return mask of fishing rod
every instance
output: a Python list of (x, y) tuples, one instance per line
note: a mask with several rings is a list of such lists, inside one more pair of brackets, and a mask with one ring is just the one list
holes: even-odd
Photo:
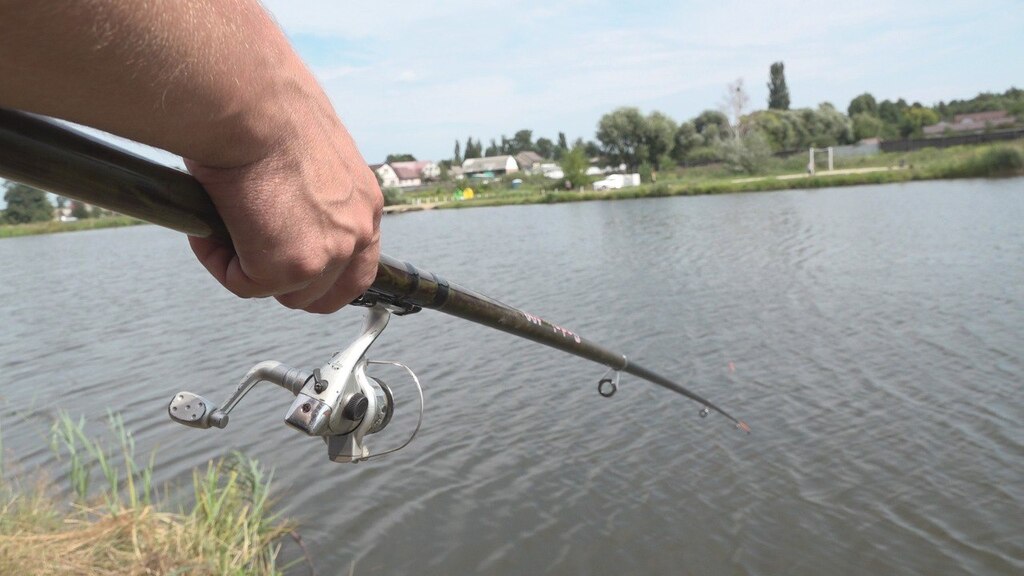
[[(284, 419), (289, 426), (327, 441), (329, 459), (339, 462), (354, 462), (392, 452), (406, 446), (417, 433), (423, 414), (422, 388), (414, 372), (402, 363), (368, 361), (366, 353), (394, 315), (410, 314), (428, 308), (518, 336), (590, 360), (608, 367), (598, 383), (598, 394), (609, 398), (617, 391), (621, 372), (633, 375), (700, 403), (702, 418), (715, 411), (749, 434), (749, 426), (691, 390), (563, 327), (455, 283), (403, 261), (381, 254), (373, 285), (352, 304), (369, 308), (359, 335), (348, 347), (338, 352), (321, 367), (310, 372), (275, 362), (262, 362), (251, 368), (221, 408), (196, 393), (181, 392), (173, 397), (167, 409), (172, 420), (196, 428), (227, 427), (229, 413), (256, 383), (271, 381), (296, 395)], [(230, 243), (230, 235), (205, 190), (192, 176), (121, 149), (49, 119), (24, 112), (0, 109), (0, 176), (197, 237), (211, 237)], [(402, 446), (371, 455), (364, 438), (386, 428), (396, 407), (391, 387), (366, 372), (370, 365), (390, 364), (407, 371), (420, 394), (420, 422)]]

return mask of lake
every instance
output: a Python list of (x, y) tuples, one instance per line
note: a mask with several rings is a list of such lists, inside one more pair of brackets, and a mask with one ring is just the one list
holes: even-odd
[[(54, 465), (46, 434), (59, 409), (84, 418), (98, 435), (110, 410), (122, 413), (142, 455), (156, 450), (157, 482), (188, 486), (192, 468), (238, 449), (272, 467), (279, 510), (296, 521), (319, 574), (674, 574), (715, 575), (926, 574), (1024, 574), (1024, 184), (1024, 179), (933, 182), (750, 194), (422, 212), (384, 218), (383, 251), (577, 331), (683, 383), (750, 424), (754, 434), (744, 436), (722, 417), (699, 418), (696, 403), (627, 375), (611, 400), (596, 394), (603, 367), (431, 311), (393, 319), (369, 356), (406, 362), (422, 379), (427, 402), (422, 431), (408, 449), (358, 466), (330, 463), (322, 442), (304, 436), (282, 423), (291, 395), (271, 385), (259, 385), (235, 410), (226, 430), (194, 430), (170, 423), (165, 408), (172, 394), (185, 388), (222, 403), (248, 368), (263, 359), (316, 368), (357, 333), (363, 309), (349, 308), (326, 318), (287, 310), (272, 301), (234, 299), (203, 271), (180, 235), (151, 226), (0, 240), (0, 424), (10, 474)], [(400, 398), (394, 422), (370, 447), (390, 447), (415, 425), (414, 392), (392, 372), (384, 372)]]

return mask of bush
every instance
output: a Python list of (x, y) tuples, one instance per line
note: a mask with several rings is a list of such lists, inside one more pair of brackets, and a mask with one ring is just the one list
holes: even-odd
[(995, 146), (985, 151), (981, 156), (979, 160), (980, 164), (986, 172), (985, 176), (1007, 176), (1021, 173), (1024, 169), (1024, 156), (1020, 149), (1008, 146)]
[(939, 167), (935, 173), (936, 177), (954, 178), (959, 177), (988, 177), (1011, 176), (1024, 173), (1024, 153), (1018, 148), (1006, 145), (996, 145), (949, 165)]
[(738, 139), (731, 139), (723, 141), (720, 146), (720, 153), (729, 168), (737, 172), (743, 172), (749, 174), (755, 174), (763, 171), (771, 156), (771, 149), (765, 137), (758, 131), (753, 131)]
[(402, 192), (395, 188), (386, 188), (382, 190), (384, 202), (384, 206), (398, 205), (404, 203), (404, 196)]
[(715, 163), (721, 160), (718, 150), (713, 147), (707, 146), (693, 148), (686, 158), (686, 165), (691, 166), (697, 166)]

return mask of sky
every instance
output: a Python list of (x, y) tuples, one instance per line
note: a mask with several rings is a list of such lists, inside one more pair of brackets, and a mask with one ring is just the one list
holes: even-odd
[(570, 138), (593, 139), (600, 116), (622, 105), (660, 111), (681, 122), (721, 105), (727, 84), (742, 77), (753, 109), (766, 107), (768, 71), (772, 62), (783, 61), (792, 107), (812, 107), (828, 100), (844, 111), (852, 97), (867, 91), (879, 100), (903, 98), (928, 105), (1024, 85), (1024, 3), (1020, 0), (847, 1), (838, 2), (786, 0), (767, 2), (724, 0), (689, 2), (655, 1), (508, 1), (476, 0), (370, 2), (266, 0), (265, 4), (324, 87), (369, 163), (382, 162), (388, 153), (411, 153), (419, 159), (439, 160), (452, 157), (455, 140), (498, 138), (524, 128), (555, 141), (560, 130)]
[[(850, 0), (846, 2), (727, 0), (702, 1), (476, 0), (417, 1), (263, 0), (265, 5), (324, 87), (369, 164), (383, 162), (388, 153), (408, 153), (425, 160), (451, 159), (456, 138), (463, 146), (468, 136), (485, 142), (529, 128), (535, 138), (593, 139), (601, 116), (621, 106), (635, 106), (645, 113), (658, 110), (681, 122), (722, 104), (727, 85), (742, 77), (752, 109), (766, 108), (768, 72), (772, 62), (783, 61), (793, 108), (813, 107), (827, 100), (844, 112), (851, 99), (867, 90), (879, 100), (903, 98), (926, 105), (1024, 86), (1024, 0)], [(182, 167), (179, 157), (92, 130), (85, 130), (164, 164)]]

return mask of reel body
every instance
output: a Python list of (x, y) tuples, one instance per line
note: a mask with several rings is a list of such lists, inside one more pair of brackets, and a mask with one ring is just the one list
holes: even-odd
[[(229, 413), (258, 382), (271, 382), (289, 390), (295, 397), (285, 416), (285, 423), (309, 436), (322, 437), (327, 445), (329, 459), (336, 462), (357, 462), (396, 451), (408, 445), (418, 432), (423, 413), (422, 388), (414, 372), (403, 364), (396, 362), (369, 361), (366, 352), (387, 326), (391, 313), (388, 304), (376, 303), (369, 308), (360, 334), (348, 347), (336, 353), (321, 367), (310, 372), (289, 367), (279, 362), (262, 362), (250, 369), (223, 407), (218, 407), (203, 397), (190, 392), (180, 392), (173, 397), (168, 407), (168, 413), (173, 421), (195, 428), (227, 427)], [(390, 387), (381, 380), (367, 374), (369, 364), (386, 364), (403, 368), (411, 377), (419, 393), (419, 420), (413, 432), (403, 444), (395, 448), (372, 454), (365, 442), (367, 436), (383, 431), (391, 421), (395, 408), (395, 398)]]

